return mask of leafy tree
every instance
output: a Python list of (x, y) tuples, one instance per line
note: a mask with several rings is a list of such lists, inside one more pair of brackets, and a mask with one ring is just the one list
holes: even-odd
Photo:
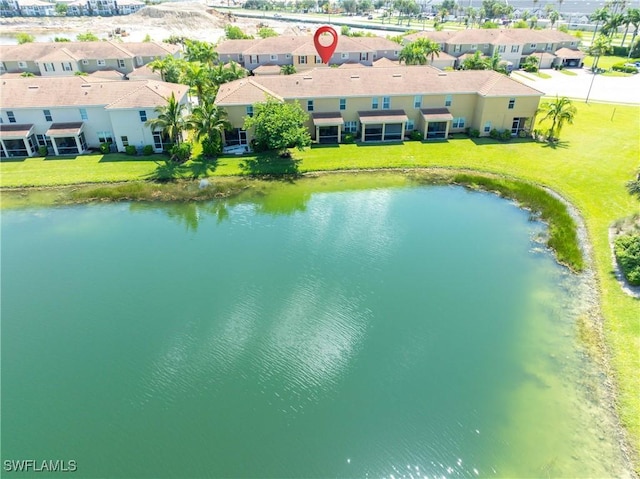
[(239, 27), (227, 24), (225, 27), (225, 35), (227, 39), (252, 39), (253, 37), (244, 33)]
[(94, 34), (90, 32), (88, 32), (83, 34), (79, 34), (76, 36), (76, 40), (80, 42), (84, 42), (99, 41), (99, 38)]
[(532, 16), (529, 21), (530, 30), (531, 29), (533, 29), (537, 27), (538, 18), (536, 16)]
[(164, 58), (155, 60), (149, 63), (148, 66), (153, 72), (159, 71), (163, 81), (174, 83), (178, 83), (180, 78), (181, 69), (183, 61), (177, 59), (170, 55), (169, 55)]
[(269, 27), (263, 27), (258, 30), (258, 35), (260, 38), (277, 37), (278, 33), (273, 29)]
[(304, 112), (298, 102), (292, 103), (281, 102), (269, 97), (266, 102), (254, 104), (254, 117), (245, 117), (244, 126), (245, 131), (254, 127), (255, 148), (259, 150), (276, 150), (283, 155), (287, 149), (295, 147), (302, 149), (311, 144), (311, 138), (305, 124), (308, 119), (308, 114)]
[(640, 171), (636, 174), (636, 179), (632, 180), (631, 180), (626, 184), (629, 194), (637, 196), (639, 200), (640, 198)]
[(68, 8), (68, 5), (64, 3), (56, 3), (55, 10), (56, 14), (60, 16), (66, 16)]
[(555, 10), (551, 10), (549, 13), (550, 26), (552, 30), (555, 24), (559, 19), (559, 13)]
[(439, 56), (440, 51), (440, 46), (438, 43), (426, 38), (421, 38), (404, 47), (401, 51), (398, 59), (408, 65), (424, 65), (430, 62), (433, 63), (435, 56)]
[(168, 137), (173, 144), (179, 144), (181, 141), (181, 136), (187, 125), (187, 122), (184, 115), (185, 105), (178, 102), (173, 91), (168, 100), (166, 105), (155, 108), (155, 112), (159, 115), (157, 117), (146, 121), (145, 125), (150, 127), (153, 130), (159, 130)]
[(35, 75), (31, 72), (23, 72), (19, 75), (22, 77), (34, 77)]
[(539, 59), (537, 55), (529, 55), (526, 59), (522, 67), (525, 71), (533, 73), (537, 72), (539, 68)]
[(208, 69), (198, 61), (192, 61), (185, 63), (180, 75), (181, 82), (190, 86), (195, 92), (199, 103), (202, 101), (205, 90), (209, 90), (212, 86), (210, 73)]
[(208, 157), (212, 157), (221, 152), (222, 140), (222, 134), (225, 130), (229, 130), (233, 127), (228, 120), (226, 112), (221, 108), (215, 105), (213, 98), (208, 98), (203, 100), (199, 106), (195, 107), (188, 121), (189, 128), (194, 131), (196, 140), (202, 141), (203, 150), (203, 154)]
[(147, 33), (144, 38), (143, 41), (143, 42), (147, 43), (152, 42), (152, 38), (151, 38), (150, 34)]
[(289, 75), (294, 74), (296, 73), (296, 69), (295, 65), (291, 64), (292, 65), (282, 65), (280, 69), (280, 73), (284, 75)]
[(357, 10), (357, 4), (356, 0), (343, 0), (342, 2), (342, 6), (344, 10), (348, 13), (355, 13)]
[(613, 38), (613, 36), (617, 31), (620, 26), (624, 24), (624, 16), (620, 13), (616, 13), (618, 14), (613, 14), (609, 17), (608, 21), (604, 24), (601, 30), (602, 34), (606, 34), (609, 38)]
[(472, 57), (467, 57), (462, 63), (461, 69), (466, 70), (486, 70), (491, 69), (489, 65), (486, 58), (482, 58), (481, 52), (477, 50)]
[(551, 126), (548, 131), (549, 140), (558, 139), (564, 123), (572, 124), (574, 120), (577, 111), (576, 108), (568, 98), (564, 97), (560, 98), (556, 97), (554, 101), (544, 103), (537, 112), (546, 114), (542, 119), (542, 121), (549, 120), (551, 121)]
[(499, 26), (496, 22), (490, 21), (486, 21), (480, 25), (480, 28), (485, 29), (497, 29), (500, 27)]
[[(627, 11), (626, 17), (630, 24), (634, 26), (634, 29), (630, 43), (630, 54), (635, 40), (638, 34), (638, 30), (640, 26), (640, 9), (636, 8), (632, 8)], [(621, 45), (623, 45), (626, 37), (627, 31), (625, 31), (625, 35), (623, 38)], [(629, 57), (631, 56), (629, 53)]]
[(33, 35), (26, 33), (21, 32), (16, 34), (16, 37), (18, 44), (22, 44), (34, 42), (35, 41), (35, 37)]
[(590, 46), (588, 49), (588, 54), (594, 57), (594, 61), (592, 66), (592, 70), (596, 71), (599, 63), (600, 57), (612, 51), (611, 42), (609, 38), (602, 34), (600, 34)]
[(363, 12), (364, 13), (371, 11), (373, 8), (373, 4), (371, 0), (358, 0), (358, 6), (357, 8), (359, 12)]

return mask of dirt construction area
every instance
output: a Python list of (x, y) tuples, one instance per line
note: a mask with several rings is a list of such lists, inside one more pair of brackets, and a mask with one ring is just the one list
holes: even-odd
[(173, 2), (145, 7), (136, 13), (129, 15), (106, 17), (22, 17), (0, 18), (1, 39), (0, 43), (17, 43), (10, 36), (23, 32), (36, 36), (36, 41), (52, 41), (57, 36), (74, 40), (77, 34), (90, 32), (105, 40), (118, 28), (126, 32), (123, 41), (141, 41), (148, 35), (155, 41), (161, 41), (172, 35), (184, 36), (189, 38), (212, 42), (217, 42), (224, 34), (225, 24), (235, 24), (247, 34), (255, 36), (262, 22), (281, 34), (291, 35), (306, 34), (304, 30), (290, 23), (268, 19), (262, 20), (236, 17), (221, 13), (207, 7), (204, 3), (188, 2)]

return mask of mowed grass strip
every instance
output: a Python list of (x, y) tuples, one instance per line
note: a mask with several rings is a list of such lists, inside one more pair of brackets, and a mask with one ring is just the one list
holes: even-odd
[[(551, 145), (516, 139), (506, 143), (485, 139), (462, 138), (436, 142), (409, 142), (393, 144), (318, 146), (302, 152), (294, 152), (300, 173), (325, 170), (432, 167), (475, 170), (527, 181), (551, 188), (573, 204), (585, 219), (600, 287), (605, 336), (618, 389), (618, 411), (637, 452), (640, 448), (640, 302), (624, 294), (613, 275), (611, 251), (608, 240), (608, 228), (615, 220), (640, 212), (640, 202), (626, 192), (625, 183), (633, 177), (640, 166), (640, 107), (593, 103), (587, 104), (576, 101), (577, 113), (575, 124), (564, 126), (559, 144)], [(155, 171), (154, 157), (130, 157), (112, 154), (104, 158), (100, 155), (81, 156), (74, 159), (34, 159), (0, 162), (0, 187), (16, 187), (29, 185), (46, 186), (94, 182), (112, 182), (144, 179)], [(223, 157), (218, 160), (214, 175), (242, 175), (246, 170), (241, 166), (254, 157)], [(640, 462), (636, 456), (636, 469), (640, 471)]]

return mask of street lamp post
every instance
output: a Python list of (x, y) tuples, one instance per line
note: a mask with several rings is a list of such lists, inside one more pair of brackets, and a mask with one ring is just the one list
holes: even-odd
[(592, 78), (589, 89), (586, 96), (585, 103), (589, 104), (588, 103), (588, 102), (591, 90), (593, 86), (594, 81), (597, 74), (597, 69), (594, 69), (592, 73)]

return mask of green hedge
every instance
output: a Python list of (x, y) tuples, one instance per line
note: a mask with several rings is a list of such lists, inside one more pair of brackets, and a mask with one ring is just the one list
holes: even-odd
[(614, 250), (617, 261), (628, 283), (634, 286), (640, 286), (640, 235), (624, 235), (617, 237), (614, 243)]

